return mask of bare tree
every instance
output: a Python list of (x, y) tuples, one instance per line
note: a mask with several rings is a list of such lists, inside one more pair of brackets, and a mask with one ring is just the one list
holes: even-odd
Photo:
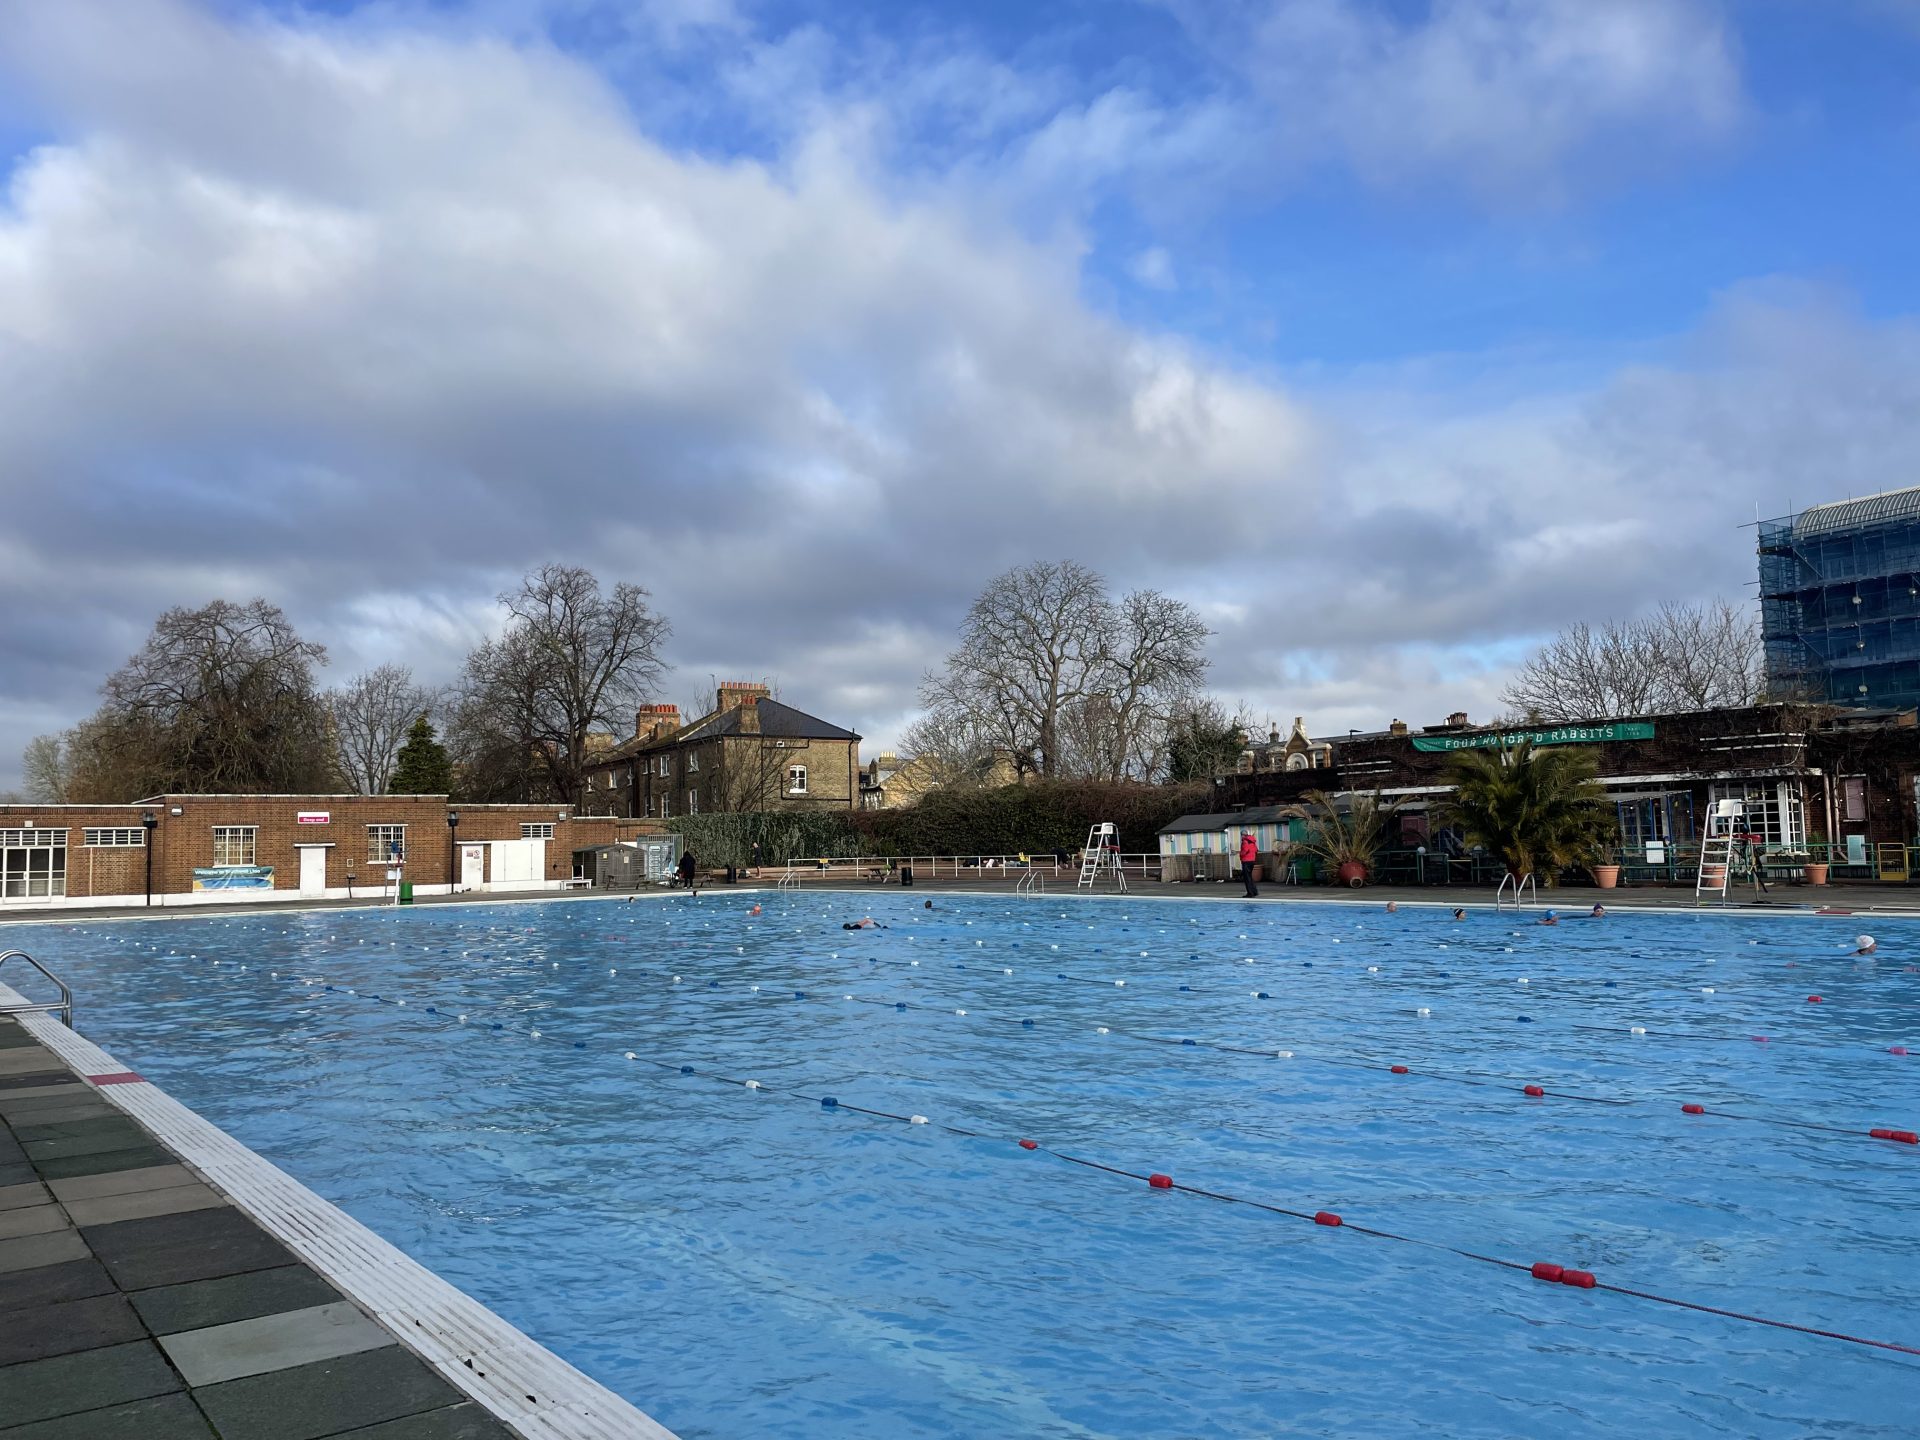
[(144, 647), (105, 681), (103, 709), (68, 736), (69, 764), (77, 789), (109, 785), (129, 791), (112, 799), (173, 791), (296, 793), (324, 788), (333, 770), (325, 710), (314, 684), (314, 667), (325, 663), (325, 647), (302, 640), (279, 608), (257, 598), (243, 605), (217, 600), (198, 610), (173, 609), (160, 616)]
[(1194, 690), (1206, 671), (1204, 645), (1209, 633), (1189, 606), (1154, 591), (1137, 591), (1114, 603), (1101, 576), (1073, 561), (1035, 563), (1006, 573), (988, 584), (971, 608), (943, 671), (927, 676), (920, 695), (929, 713), (914, 729), (917, 745), (950, 750), (962, 743), (968, 750), (952, 756), (964, 768), (975, 768), (981, 756), (1009, 756), (1020, 773), (1116, 778), (1145, 772), (1164, 752), (1165, 726), (1178, 699)]
[(475, 798), (505, 798), (517, 789), (527, 799), (535, 785), (571, 805), (583, 799), (591, 736), (596, 732), (625, 734), (637, 706), (656, 690), (665, 672), (659, 651), (670, 632), (668, 622), (648, 609), (646, 590), (622, 582), (605, 594), (596, 576), (583, 568), (548, 565), (527, 576), (518, 590), (500, 596), (510, 618), (500, 638), (482, 644), (469, 656), (451, 728), (457, 762), (469, 767), (467, 788), (485, 792)]
[(22, 760), (24, 795), (28, 802), (38, 804), (65, 804), (71, 800), (72, 781), (66, 737), (59, 735), (43, 735), (33, 738), (24, 749)]
[(1501, 697), (1518, 718), (1558, 721), (1752, 704), (1762, 692), (1760, 643), (1753, 615), (1721, 599), (1699, 607), (1668, 602), (1650, 615), (1593, 626), (1583, 622), (1569, 627), (1523, 665)]
[(382, 664), (326, 695), (340, 773), (360, 794), (386, 794), (400, 750), (414, 721), (434, 708), (434, 694), (414, 682), (410, 668), (395, 664)]

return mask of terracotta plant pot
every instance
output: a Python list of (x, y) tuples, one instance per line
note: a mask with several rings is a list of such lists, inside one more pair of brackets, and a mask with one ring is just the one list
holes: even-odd
[(1703, 887), (1711, 889), (1719, 889), (1724, 885), (1726, 878), (1724, 865), (1708, 865), (1701, 868), (1700, 883)]
[(1617, 865), (1598, 865), (1591, 868), (1592, 876), (1596, 886), (1602, 889), (1612, 889), (1617, 887), (1621, 868)]
[(1339, 865), (1336, 873), (1338, 882), (1351, 888), (1357, 888), (1365, 883), (1367, 876), (1366, 866), (1358, 861), (1347, 861)]
[(1810, 862), (1804, 866), (1805, 879), (1807, 884), (1815, 886), (1824, 886), (1828, 883), (1829, 863), (1816, 863)]

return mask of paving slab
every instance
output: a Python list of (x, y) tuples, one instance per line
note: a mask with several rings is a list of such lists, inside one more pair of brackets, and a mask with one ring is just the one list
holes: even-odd
[(0, 1185), (10, 1188), (19, 1185), (37, 1182), (38, 1176), (33, 1166), (29, 1164), (23, 1158), (17, 1162), (0, 1162)]
[(70, 1228), (67, 1215), (63, 1208), (50, 1203), (35, 1207), (17, 1208), (0, 1212), (0, 1240), (32, 1235), (39, 1235)]
[(26, 1100), (17, 1104), (8, 1103), (0, 1104), (0, 1117), (11, 1126), (17, 1124), (31, 1126), (58, 1121), (112, 1116), (116, 1113), (111, 1106), (89, 1091), (73, 1097), (59, 1096)]
[(143, 1130), (129, 1122), (114, 1123), (104, 1120), (83, 1122), (93, 1127), (95, 1132), (74, 1136), (58, 1136), (40, 1140), (23, 1139), (22, 1144), (30, 1161), (112, 1152), (151, 1143)]
[(195, 1397), (223, 1440), (318, 1440), (456, 1403), (463, 1397), (421, 1361), (397, 1346), (226, 1382), (198, 1390)]
[(39, 1046), (28, 1046), (0, 1051), (0, 1077), (42, 1070), (51, 1071), (60, 1071), (65, 1069), (62, 1063), (50, 1052)]
[(52, 1198), (46, 1187), (36, 1180), (0, 1187), (0, 1212), (43, 1204)]
[(161, 1336), (331, 1303), (341, 1298), (338, 1291), (302, 1264), (135, 1292), (128, 1298), (153, 1334)]
[(175, 1393), (0, 1431), (9, 1440), (218, 1440), (199, 1408), (187, 1395)]
[(515, 1440), (514, 1433), (478, 1405), (469, 1402), (461, 1405), (427, 1412), (344, 1433), (332, 1440)]
[[(74, 1223), (80, 1226), (104, 1225), (130, 1219), (147, 1218), (224, 1206), (228, 1201), (205, 1185), (194, 1183), (189, 1185), (67, 1202), (65, 1208)], [(4, 1222), (5, 1215), (0, 1213), (0, 1222)]]
[(83, 1083), (64, 1066), (49, 1056), (48, 1063), (37, 1071), (0, 1073), (0, 1098), (33, 1091), (65, 1088), (72, 1089), (85, 1089)]
[(19, 1075), (0, 1080), (0, 1107), (13, 1108), (30, 1102), (64, 1097), (97, 1096), (97, 1090), (78, 1081), (69, 1072)]
[(122, 1289), (135, 1290), (293, 1264), (292, 1254), (239, 1211), (229, 1207), (87, 1227), (79, 1232)]
[(0, 1273), (32, 1269), (87, 1258), (89, 1250), (77, 1231), (64, 1230), (52, 1233), (0, 1240)]
[(8, 1323), (12, 1315), (33, 1306), (115, 1292), (117, 1288), (98, 1261), (88, 1258), (0, 1274), (0, 1324)]
[(91, 1155), (64, 1157), (36, 1162), (35, 1167), (42, 1179), (53, 1180), (124, 1170), (148, 1168), (168, 1162), (173, 1158), (168, 1151), (155, 1144), (130, 1149)]
[(200, 1387), (394, 1345), (395, 1337), (349, 1302), (339, 1301), (330, 1304), (174, 1334), (158, 1342), (191, 1387)]
[(0, 1366), (111, 1346), (147, 1338), (146, 1329), (124, 1295), (106, 1294), (26, 1308), (12, 1313), (5, 1328), (0, 1330)]
[(13, 1127), (16, 1139), (22, 1146), (49, 1139), (76, 1138), (97, 1134), (125, 1132), (131, 1131), (144, 1140), (147, 1133), (128, 1117), (118, 1114), (110, 1114), (82, 1119), (31, 1124), (23, 1123)]
[(63, 1203), (156, 1189), (171, 1188), (195, 1182), (199, 1179), (187, 1166), (176, 1163), (54, 1180), (48, 1183), (54, 1197)]
[(153, 1341), (141, 1341), (0, 1368), (0, 1414), (20, 1424), (86, 1412), (184, 1389), (182, 1382)]

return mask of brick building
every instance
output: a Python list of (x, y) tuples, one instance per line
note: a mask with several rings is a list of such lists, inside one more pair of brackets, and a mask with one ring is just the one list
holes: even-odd
[(329, 899), (380, 893), (396, 854), (403, 879), (421, 892), (554, 888), (570, 879), (573, 852), (661, 828), (612, 818), (574, 815), (565, 805), (451, 805), (445, 796), (361, 796), (172, 795), (124, 805), (0, 805), (0, 908), (115, 898), (166, 904), (299, 896)]
[(680, 814), (854, 809), (860, 805), (859, 735), (775, 700), (765, 685), (725, 682), (718, 688), (713, 711), (684, 725), (676, 705), (648, 705), (637, 713), (635, 736), (596, 759), (588, 769), (583, 812), (662, 821)]

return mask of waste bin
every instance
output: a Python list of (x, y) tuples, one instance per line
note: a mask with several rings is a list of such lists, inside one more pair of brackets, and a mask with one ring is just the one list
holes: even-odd
[(401, 881), (399, 889), (399, 904), (414, 904), (414, 887), (412, 882)]
[(915, 884), (911, 864), (902, 864), (899, 868), (899, 884), (904, 887), (910, 887)]

